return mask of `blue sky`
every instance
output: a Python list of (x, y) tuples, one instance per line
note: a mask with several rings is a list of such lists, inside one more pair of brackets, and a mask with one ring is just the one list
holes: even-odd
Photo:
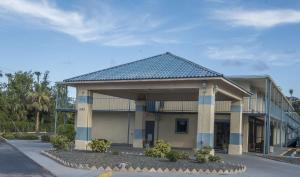
[(49, 69), (51, 82), (60, 81), (74, 76), (155, 55), (168, 51), (188, 59), (226, 75), (257, 75), (266, 74), (271, 75), (287, 94), (289, 88), (293, 88), (296, 96), (300, 96), (299, 72), (300, 66), (300, 1), (278, 0), (253, 0), (249, 1), (235, 0), (191, 0), (187, 1), (175, 0), (148, 0), (143, 1), (137, 0), (84, 0), (63, 1), (47, 0), (0, 0), (0, 70), (5, 73), (21, 70), (44, 71)]

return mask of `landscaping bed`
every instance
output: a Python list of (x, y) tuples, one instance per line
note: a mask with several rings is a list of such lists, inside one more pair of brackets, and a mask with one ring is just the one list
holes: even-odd
[(159, 168), (163, 169), (167, 168), (171, 170), (171, 169), (175, 168), (177, 170), (181, 168), (183, 171), (187, 169), (191, 170), (195, 169), (197, 170), (202, 169), (203, 171), (210, 170), (210, 171), (214, 170), (218, 171), (223, 170), (223, 171), (228, 170), (228, 171), (233, 170), (233, 171), (240, 170), (241, 166), (237, 164), (233, 164), (229, 162), (216, 162), (198, 163), (194, 160), (190, 159), (191, 160), (179, 160), (175, 162), (171, 162), (166, 159), (162, 158), (149, 157), (142, 155), (135, 155), (131, 154), (121, 153), (117, 155), (113, 155), (113, 153), (101, 153), (81, 151), (77, 151), (49, 150), (48, 153), (65, 161), (70, 163), (77, 164), (88, 164), (89, 167), (94, 166), (97, 168), (102, 167), (104, 168), (109, 167), (113, 169), (114, 167), (118, 167), (120, 163), (126, 163), (128, 169), (129, 167), (136, 168), (138, 167), (142, 169), (145, 168), (151, 169), (150, 168), (158, 169)]

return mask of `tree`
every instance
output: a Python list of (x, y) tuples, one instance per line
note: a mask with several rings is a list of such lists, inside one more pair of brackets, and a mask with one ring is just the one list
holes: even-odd
[(48, 78), (49, 73), (48, 71), (44, 73), (43, 80), (44, 81), (40, 82), (40, 74), (36, 72), (35, 74), (37, 77), (37, 81), (35, 82), (33, 91), (28, 95), (29, 104), (28, 107), (30, 110), (34, 110), (36, 114), (35, 119), (36, 123), (35, 124), (35, 131), (38, 132), (39, 132), (40, 128), (40, 114), (43, 112), (49, 112), (49, 108), (51, 104), (51, 99), (50, 90), (48, 86), (49, 83)]
[(5, 106), (8, 113), (9, 118), (13, 120), (27, 120), (28, 118), (27, 101), (26, 99), (29, 93), (32, 91), (33, 87), (33, 74), (30, 72), (22, 72), (20, 71), (13, 74), (7, 73), (5, 74), (6, 78), (7, 76), (8, 82), (5, 86), (5, 102), (6, 102)]
[(291, 89), (289, 91), (291, 99), (293, 96), (293, 89)]

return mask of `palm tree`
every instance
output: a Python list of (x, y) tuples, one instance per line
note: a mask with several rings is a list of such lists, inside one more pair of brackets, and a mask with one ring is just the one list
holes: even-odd
[(37, 83), (40, 83), (40, 78), (41, 72), (37, 71), (33, 73), (37, 76)]
[(40, 113), (43, 112), (48, 112), (50, 107), (51, 100), (50, 99), (50, 93), (48, 89), (48, 87), (46, 87), (46, 83), (48, 83), (48, 76), (44, 76), (43, 82), (41, 83), (40, 84), (39, 79), (40, 75), (37, 75), (37, 80), (39, 81), (35, 83), (35, 86), (33, 90), (28, 96), (29, 103), (28, 108), (36, 111), (36, 118), (35, 131), (38, 132), (39, 132), (40, 126)]
[(29, 108), (35, 110), (36, 112), (36, 123), (35, 128), (36, 132), (39, 132), (40, 122), (40, 113), (43, 112), (47, 112), (49, 111), (50, 99), (49, 94), (43, 90), (41, 89), (36, 89), (36, 90), (29, 94), (29, 96), (28, 96), (31, 102), (31, 103), (29, 106)]
[(291, 98), (293, 95), (293, 89), (291, 89), (289, 90), (290, 96)]

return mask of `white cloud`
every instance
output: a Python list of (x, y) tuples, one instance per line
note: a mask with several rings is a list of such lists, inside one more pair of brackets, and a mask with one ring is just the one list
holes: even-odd
[(244, 48), (240, 46), (233, 46), (231, 47), (208, 47), (207, 53), (208, 55), (211, 59), (224, 60), (240, 60), (251, 59), (255, 57), (255, 55), (251, 52)]
[[(106, 5), (97, 10), (97, 16), (90, 17), (77, 11), (63, 10), (52, 4), (49, 4), (47, 0), (38, 1), (24, 0), (0, 0), (0, 9), (1, 13), (0, 18), (11, 17), (15, 17), (16, 19), (20, 19), (24, 21), (29, 20), (29, 22), (39, 25), (55, 31), (67, 34), (83, 42), (87, 42), (92, 41), (99, 42), (104, 45), (113, 46), (127, 46), (142, 45), (158, 41), (151, 41), (147, 32), (155, 29), (159, 27), (163, 20), (161, 19), (155, 19), (149, 14), (142, 14), (138, 16), (134, 16), (129, 13), (127, 14), (124, 13), (120, 14), (116, 13)], [(156, 37), (159, 35), (154, 32), (151, 37)]]
[(176, 27), (170, 28), (164, 31), (164, 32), (168, 33), (172, 32), (172, 33), (188, 31), (196, 28), (200, 26), (199, 24), (190, 24), (188, 25), (184, 25)]
[(268, 28), (283, 24), (295, 24), (300, 23), (300, 10), (286, 9), (264, 10), (250, 10), (236, 9), (233, 9), (229, 10), (222, 10), (216, 11), (214, 12), (214, 16), (219, 19), (226, 21), (231, 24), (235, 26), (248, 26), (258, 28)]
[(233, 45), (235, 46), (217, 47), (208, 47), (207, 50), (207, 56), (211, 59), (218, 60), (222, 61), (226, 63), (227, 62), (234, 64), (252, 63), (253, 65), (262, 64), (277, 66), (288, 66), (300, 62), (300, 52), (296, 51), (277, 51), (263, 50), (259, 47), (258, 46), (254, 47), (249, 46)]

